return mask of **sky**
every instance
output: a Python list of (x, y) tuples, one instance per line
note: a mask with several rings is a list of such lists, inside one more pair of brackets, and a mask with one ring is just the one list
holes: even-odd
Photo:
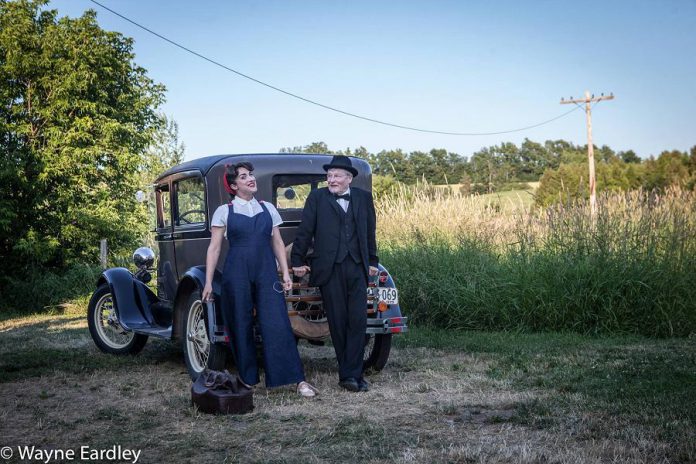
[[(394, 124), (445, 132), (501, 132), (531, 126), (559, 116), (575, 107), (560, 104), (561, 98), (581, 98), (586, 90), (595, 95), (614, 93), (615, 99), (598, 103), (592, 109), (593, 142), (620, 151), (631, 149), (644, 158), (674, 149), (685, 151), (696, 144), (696, 0), (571, 1), (387, 0), (247, 0), (223, 1), (98, 0), (120, 14), (200, 54), (268, 84), (334, 108)], [(166, 103), (159, 109), (178, 123), (180, 140), (186, 145), (186, 160), (221, 153), (262, 153), (324, 141), (332, 151), (363, 146), (372, 152), (399, 148), (407, 152), (440, 148), (468, 157), (482, 148), (507, 142), (519, 144), (526, 138), (537, 142), (562, 139), (581, 145), (588, 143), (584, 110), (580, 109), (540, 127), (506, 134), (478, 136), (457, 136), (410, 131), (353, 118), (299, 100), (229, 72), (168, 43), (87, 0), (53, 0), (48, 7), (72, 18), (94, 8), (101, 27), (134, 38), (135, 63), (147, 69), (150, 77), (166, 86)]]

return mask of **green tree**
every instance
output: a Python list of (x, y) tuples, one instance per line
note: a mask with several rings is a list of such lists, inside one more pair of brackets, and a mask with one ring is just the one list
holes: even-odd
[(308, 145), (303, 146), (287, 147), (282, 148), (278, 151), (281, 153), (297, 153), (320, 154), (333, 154), (334, 152), (330, 150), (325, 142), (322, 141), (318, 142), (314, 142)]
[(645, 180), (645, 176), (646, 168), (645, 164), (636, 163), (632, 162), (626, 162), (626, 170), (625, 172), (626, 178), (629, 184), (629, 189), (635, 189), (640, 188), (644, 184)]
[(464, 159), (458, 154), (442, 149), (432, 149), (429, 153), (431, 160), (431, 177), (427, 180), (435, 184), (446, 184), (457, 183), (464, 170), (465, 164)]
[(686, 153), (676, 150), (664, 151), (659, 155), (657, 159), (650, 159), (646, 161), (646, 177), (644, 186), (648, 189), (655, 189), (662, 190), (671, 185), (687, 185), (689, 178), (689, 157)]
[(544, 145), (548, 158), (546, 164), (545, 169), (557, 169), (564, 160), (568, 157), (568, 153), (576, 151), (576, 147), (571, 143), (560, 139), (558, 140), (547, 140)]
[(400, 148), (395, 150), (383, 150), (376, 154), (371, 161), (371, 165), (374, 173), (378, 175), (388, 176), (392, 176), (397, 180), (404, 183), (411, 184), (415, 182), (415, 173), (407, 156)]
[(140, 184), (141, 188), (152, 183), (162, 172), (171, 167), (183, 162), (185, 153), (185, 145), (179, 140), (178, 129), (178, 124), (172, 119), (163, 114), (159, 116), (161, 123), (153, 133), (151, 142), (145, 151), (139, 169), (141, 176)]
[(150, 143), (152, 132), (162, 123), (155, 110), (163, 100), (164, 88), (147, 77), (146, 70), (133, 63), (132, 40), (118, 33), (104, 31), (97, 24), (95, 11), (90, 10), (78, 18), (57, 18), (56, 10), (42, 11), (46, 0), (0, 1), (0, 180), (0, 259), (17, 270), (32, 265), (61, 267), (76, 261), (96, 261), (99, 238), (109, 238), (112, 249), (130, 248), (146, 226), (138, 205), (133, 201), (144, 151)]
[(545, 171), (540, 180), (540, 184), (535, 194), (535, 202), (539, 205), (544, 206), (559, 202), (565, 203), (579, 199), (589, 197), (589, 189), (587, 185), (588, 177), (587, 165), (583, 163), (574, 163), (570, 164), (561, 164), (558, 169), (549, 169)]
[(532, 141), (525, 138), (519, 150), (519, 167), (516, 171), (515, 180), (524, 181), (533, 181), (538, 179), (543, 173), (550, 163), (550, 156), (546, 146)]
[(567, 164), (587, 162), (587, 148), (580, 147), (564, 140), (556, 140), (554, 141), (546, 141), (544, 145), (547, 151), (549, 158), (546, 168), (556, 169), (563, 163)]
[(642, 161), (640, 157), (632, 150), (628, 150), (626, 151), (621, 151), (617, 153), (617, 156), (622, 160), (627, 163), (633, 163), (638, 164)]
[(415, 181), (420, 182), (424, 180), (430, 183), (434, 183), (436, 179), (440, 178), (442, 174), (437, 166), (433, 164), (433, 160), (429, 153), (418, 151), (414, 151), (409, 154), (409, 163), (414, 173)]
[(627, 174), (627, 164), (615, 157), (614, 160), (608, 163), (601, 163), (597, 165), (596, 176), (597, 191), (625, 191), (629, 190), (631, 183), (628, 175)]
[(473, 189), (475, 193), (490, 193), (497, 190), (503, 184), (509, 182), (512, 174), (515, 168), (517, 147), (513, 144), (506, 143), (500, 146), (485, 147), (473, 154), (469, 163), (469, 170), (473, 181), (476, 184)]
[(609, 163), (616, 160), (620, 159), (612, 149), (606, 145), (604, 145), (598, 148), (594, 145), (594, 154), (595, 158), (598, 162), (602, 162)]
[(345, 151), (341, 150), (335, 153), (340, 155), (350, 156), (363, 159), (370, 162), (374, 155), (372, 155), (365, 147), (361, 146), (353, 150), (348, 147)]

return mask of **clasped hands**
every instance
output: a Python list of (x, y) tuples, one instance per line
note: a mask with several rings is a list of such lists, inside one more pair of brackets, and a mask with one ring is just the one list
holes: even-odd
[(310, 266), (304, 265), (305, 266), (296, 267), (292, 267), (293, 274), (298, 277), (303, 277), (306, 273), (311, 271), (311, 270)]

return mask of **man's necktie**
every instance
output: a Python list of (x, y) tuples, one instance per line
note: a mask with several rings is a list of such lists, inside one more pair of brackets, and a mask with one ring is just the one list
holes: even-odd
[(348, 201), (350, 201), (350, 194), (348, 193), (340, 195), (337, 194), (333, 194), (336, 199), (337, 200), (342, 199)]

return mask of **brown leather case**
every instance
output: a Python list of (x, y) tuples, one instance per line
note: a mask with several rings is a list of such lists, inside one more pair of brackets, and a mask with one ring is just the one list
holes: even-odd
[(253, 390), (243, 385), (237, 378), (226, 371), (224, 372), (205, 370), (201, 374), (193, 384), (191, 390), (192, 404), (197, 405), (199, 410), (206, 413), (219, 414), (243, 414), (253, 410)]

